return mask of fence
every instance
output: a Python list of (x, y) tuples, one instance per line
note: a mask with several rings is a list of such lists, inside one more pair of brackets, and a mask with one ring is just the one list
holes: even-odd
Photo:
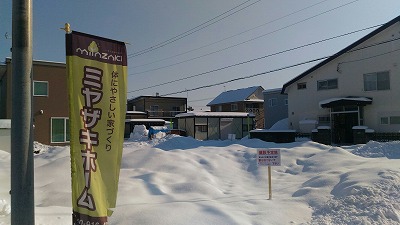
[(367, 133), (367, 138), (370, 140), (381, 142), (396, 141), (400, 141), (400, 133), (369, 133), (368, 135)]

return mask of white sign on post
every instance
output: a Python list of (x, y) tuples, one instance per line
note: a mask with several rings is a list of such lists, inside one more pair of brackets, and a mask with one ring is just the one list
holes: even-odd
[(272, 198), (272, 183), (271, 170), (271, 166), (281, 166), (281, 158), (280, 149), (257, 149), (257, 162), (258, 166), (268, 166), (268, 176), (269, 196), (270, 201)]
[(257, 149), (257, 162), (258, 166), (281, 166), (281, 158), (280, 149)]

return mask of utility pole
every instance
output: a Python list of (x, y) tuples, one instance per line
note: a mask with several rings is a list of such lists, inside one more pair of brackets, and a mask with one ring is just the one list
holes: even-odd
[(34, 181), (33, 148), (32, 91), (32, 0), (13, 0), (12, 7), (12, 99), (11, 146), (11, 221), (12, 225), (35, 225), (34, 208)]

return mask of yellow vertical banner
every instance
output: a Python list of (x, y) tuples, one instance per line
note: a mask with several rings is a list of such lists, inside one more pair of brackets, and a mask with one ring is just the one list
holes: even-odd
[(112, 213), (111, 209), (115, 207), (118, 188), (120, 165), (122, 155), (126, 108), (127, 59), (125, 43), (74, 31), (66, 35), (66, 58), (68, 78), (69, 101), (71, 172), (73, 216), (73, 223), (78, 225), (85, 224), (105, 225)]

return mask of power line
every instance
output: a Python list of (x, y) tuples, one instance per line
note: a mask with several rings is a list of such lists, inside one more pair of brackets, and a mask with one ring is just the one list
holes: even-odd
[(241, 62), (234, 64), (226, 66), (212, 70), (204, 72), (186, 77), (154, 85), (147, 87), (142, 88), (127, 92), (128, 93), (130, 93), (144, 90), (169, 84), (184, 80), (208, 74), (214, 72), (220, 71), (226, 69), (237, 66), (252, 62), (270, 57), (289, 52), (295, 50), (324, 42), (349, 35), (359, 32), (374, 28), (383, 25), (381, 24), (382, 25), (377, 25), (350, 32), (332, 37), (324, 39), (314, 42), (303, 45), (288, 49), (277, 52), (260, 57)]
[[(180, 91), (162, 95), (159, 96), (167, 96), (171, 95), (178, 94), (185, 92), (193, 91), (206, 88), (220, 85), (237, 81), (251, 78), (267, 74), (279, 71), (284, 70), (302, 65), (326, 59), (335, 55), (336, 54), (329, 56), (327, 56), (323, 57), (303, 62), (295, 64), (264, 72), (251, 75), (237, 78), (226, 81), (221, 82), (202, 86), (190, 89), (185, 89), (185, 91)], [(398, 51), (400, 51), (400, 49), (396, 49), (385, 53), (383, 53), (372, 56), (346, 62), (342, 62), (344, 63), (348, 63), (361, 61), (381, 56), (392, 53)], [(384, 41), (386, 42), (381, 42), (382, 44), (390, 42), (391, 41)], [(393, 41), (400, 39), (400, 38), (390, 40)], [(346, 53), (357, 51), (355, 50), (351, 51), (349, 51)], [(373, 47), (377, 45), (375, 45), (370, 45), (370, 47)], [(357, 50), (361, 50), (366, 48), (361, 48)]]
[(171, 95), (178, 94), (190, 91), (193, 91), (205, 88), (216, 86), (224, 84), (229, 83), (240, 80), (242, 80), (259, 76), (287, 69), (314, 62), (322, 60), (331, 57), (329, 56), (325, 56), (327, 57), (322, 57), (320, 58), (307, 61), (284, 67), (281, 68), (268, 71), (247, 76), (233, 79), (226, 81), (221, 82), (213, 84), (206, 85), (190, 89), (187, 89), (183, 91), (180, 91), (162, 95), (159, 95), (162, 96), (162, 97)]
[(188, 101), (190, 100), (187, 101), (189, 102), (197, 102), (201, 101), (214, 99), (216, 97), (210, 97), (212, 98), (208, 98), (193, 100)]
[(191, 52), (199, 50), (203, 48), (208, 47), (221, 42), (240, 35), (256, 29), (261, 27), (267, 25), (285, 18), (311, 8), (324, 2), (328, 1), (330, 0), (324, 0), (319, 2), (301, 9), (288, 14), (280, 17), (271, 21), (269, 21), (260, 25), (257, 26), (246, 30), (236, 34), (222, 39), (218, 41), (214, 42), (208, 44), (176, 55), (168, 57), (158, 60), (148, 63), (135, 66), (131, 67), (133, 68), (136, 68), (152, 64), (183, 55), (184, 55)]
[[(256, 0), (258, 1), (252, 3), (229, 14), (217, 20), (216, 19), (238, 8), (252, 0), (248, 0), (233, 8), (209, 20), (189, 30), (174, 37), (145, 49), (133, 53), (129, 55), (128, 54), (128, 58), (136, 57), (155, 50), (162, 47), (172, 43), (190, 35), (199, 31), (220, 21), (228, 17), (249, 7), (261, 1), (262, 0)], [(215, 20), (217, 21), (212, 21)]]
[(260, 38), (277, 32), (288, 28), (301, 23), (309, 20), (319, 16), (335, 10), (359, 1), (360, 0), (355, 0), (348, 3), (344, 4), (315, 15), (299, 21), (283, 27), (267, 33), (248, 40), (239, 43), (234, 45), (229, 46), (225, 48), (218, 50), (199, 56), (189, 59), (180, 62), (165, 66), (160, 67), (153, 69), (130, 74), (128, 75), (136, 75), (154, 71), (170, 67), (184, 63), (198, 59), (217, 53), (224, 51), (229, 49), (255, 40)]

